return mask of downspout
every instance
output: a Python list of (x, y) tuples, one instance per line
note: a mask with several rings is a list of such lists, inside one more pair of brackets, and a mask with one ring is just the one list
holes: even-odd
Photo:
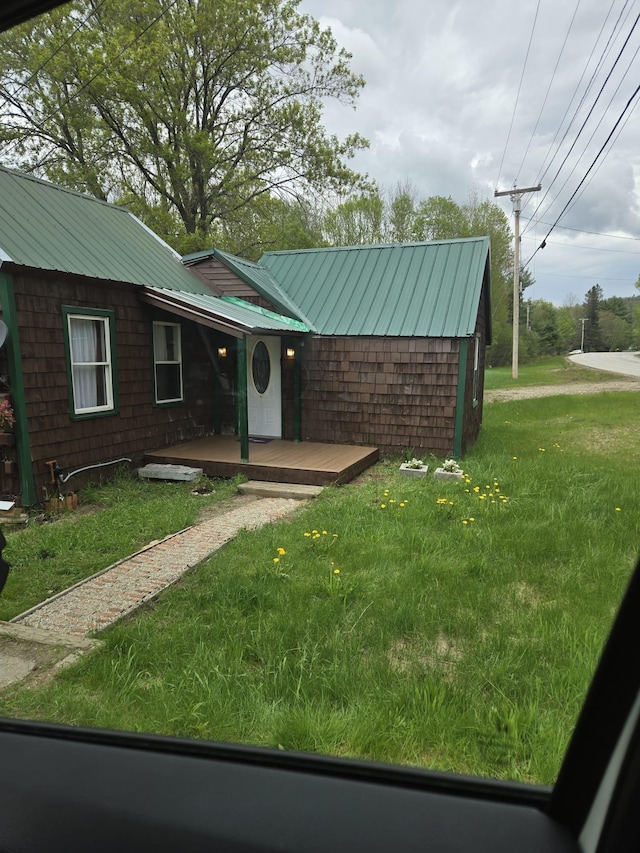
[(245, 463), (249, 463), (249, 439), (248, 416), (247, 373), (247, 349), (246, 336), (244, 336), (237, 341), (237, 400), (236, 404), (238, 425), (238, 429), (240, 438), (241, 462)]
[(460, 459), (462, 455), (462, 443), (464, 420), (465, 390), (466, 386), (467, 363), (468, 351), (468, 338), (461, 338), (459, 341), (459, 354), (458, 377), (455, 420), (453, 450), (453, 455), (455, 459)]
[(17, 317), (12, 277), (0, 272), (0, 302), (2, 306), (3, 319), (8, 328), (8, 332), (6, 344), (11, 398), (16, 420), (14, 431), (18, 464), (22, 505), (33, 506), (36, 502), (35, 486), (31, 458), (31, 450), (28, 426), (26, 402)]

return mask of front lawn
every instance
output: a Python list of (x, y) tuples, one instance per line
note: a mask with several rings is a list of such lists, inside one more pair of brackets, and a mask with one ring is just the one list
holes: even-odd
[(400, 477), (397, 462), (381, 463), (357, 483), (327, 491), (292, 518), (249, 534), (243, 533), (137, 615), (102, 634), (106, 646), (43, 688), (5, 690), (0, 701), (0, 714), (336, 754), (543, 783), (552, 783), (604, 640), (639, 551), (640, 496), (632, 473), (640, 463), (637, 429), (638, 394), (608, 393), (488, 404), (481, 438), (463, 462), (468, 478), (456, 484)]

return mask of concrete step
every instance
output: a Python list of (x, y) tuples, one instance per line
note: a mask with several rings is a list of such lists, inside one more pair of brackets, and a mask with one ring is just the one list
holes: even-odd
[(324, 490), (322, 486), (282, 483), (252, 480), (242, 484), (238, 487), (238, 491), (243, 494), (247, 494), (262, 497), (277, 497), (303, 500), (313, 498), (319, 495)]
[(203, 469), (182, 465), (155, 463), (150, 463), (138, 469), (138, 476), (142, 479), (157, 479), (175, 481), (183, 481), (192, 482), (198, 479), (203, 473)]

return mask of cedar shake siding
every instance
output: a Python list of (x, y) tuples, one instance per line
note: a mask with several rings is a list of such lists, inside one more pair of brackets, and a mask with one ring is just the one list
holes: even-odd
[(197, 263), (188, 265), (188, 269), (193, 273), (217, 296), (229, 296), (239, 298), (263, 308), (275, 310), (272, 304), (221, 262), (214, 258), (207, 258)]
[[(134, 286), (113, 282), (97, 282), (79, 277), (65, 278), (55, 274), (40, 273), (36, 276), (17, 274), (13, 276), (16, 312), (19, 329), (26, 408), (37, 498), (43, 499), (45, 487), (51, 491), (48, 461), (55, 458), (66, 473), (78, 468), (129, 456), (135, 464), (140, 464), (143, 453), (147, 450), (213, 433), (215, 373), (198, 327), (193, 323), (159, 311), (153, 311), (139, 301)], [(71, 418), (62, 306), (113, 310), (115, 318), (115, 360), (119, 409), (116, 413), (75, 420)], [(154, 403), (152, 324), (153, 319), (181, 324), (184, 402), (162, 406)], [(69, 488), (76, 488), (83, 482), (83, 474), (69, 481)], [(95, 479), (96, 470), (84, 478)]]
[(307, 440), (377, 446), (383, 454), (395, 455), (411, 449), (417, 454), (432, 453), (443, 456), (450, 454), (453, 449), (458, 375), (458, 340), (438, 338), (309, 337), (305, 342), (302, 373), (303, 377), (302, 396), (303, 401), (302, 424), (303, 437)]

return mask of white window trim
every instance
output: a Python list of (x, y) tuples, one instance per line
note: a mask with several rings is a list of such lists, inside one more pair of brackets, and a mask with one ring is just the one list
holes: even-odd
[(476, 406), (479, 404), (479, 393), (480, 383), (479, 366), (480, 344), (480, 335), (476, 333), (474, 337), (474, 356), (473, 379), (473, 405)]
[[(114, 398), (113, 375), (111, 341), (111, 327), (110, 323), (111, 317), (97, 314), (83, 313), (67, 313), (67, 327), (69, 347), (70, 369), (73, 399), (73, 410), (75, 415), (86, 415), (114, 411)], [(75, 360), (74, 355), (74, 348), (72, 328), (72, 324), (74, 320), (81, 321), (88, 320), (101, 323), (104, 329), (105, 361), (93, 361)], [(97, 406), (80, 407), (77, 402), (80, 396), (77, 384), (77, 377), (76, 368), (81, 366), (86, 367), (103, 367), (105, 374), (106, 398), (105, 404)]]
[[(160, 405), (183, 402), (184, 398), (183, 365), (181, 337), (181, 324), (163, 321), (153, 321), (153, 347), (154, 369), (154, 399), (156, 404)], [(165, 399), (160, 399), (158, 393), (157, 370), (158, 366), (166, 364), (171, 365), (178, 365), (179, 369), (179, 375), (180, 393), (178, 397)], [(178, 353), (177, 359), (169, 360), (156, 359), (156, 329), (160, 327), (173, 327), (176, 331), (176, 342)]]

